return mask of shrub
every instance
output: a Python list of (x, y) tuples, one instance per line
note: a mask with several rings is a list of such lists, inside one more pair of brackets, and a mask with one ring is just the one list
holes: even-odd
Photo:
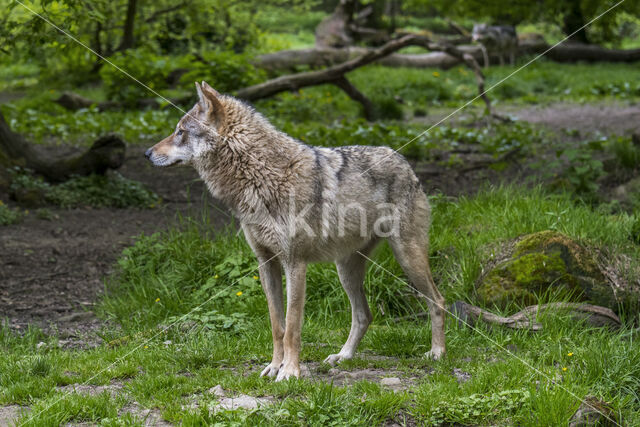
[[(105, 92), (108, 99), (122, 101), (133, 106), (138, 99), (153, 96), (149, 89), (132, 79), (130, 75), (150, 88), (156, 91), (168, 88), (168, 76), (172, 71), (185, 65), (186, 57), (171, 57), (158, 55), (147, 49), (141, 48), (118, 53), (108, 59), (116, 66), (104, 66), (100, 71), (100, 76), (104, 84)], [(129, 75), (125, 74), (121, 70), (126, 71)]]
[(251, 64), (247, 55), (230, 52), (221, 51), (205, 52), (202, 56), (203, 60), (196, 61), (193, 57), (190, 62), (191, 70), (183, 75), (180, 80), (182, 85), (192, 91), (193, 82), (204, 80), (217, 90), (221, 92), (228, 92), (258, 83), (265, 78), (264, 72), (258, 69)]
[(160, 202), (159, 196), (144, 187), (141, 183), (127, 179), (116, 172), (107, 176), (97, 175), (92, 175), (84, 177), (74, 177), (61, 184), (53, 185), (23, 169), (17, 168), (11, 171), (12, 177), (11, 190), (14, 195), (25, 195), (30, 200), (38, 201), (43, 200), (47, 203), (66, 208), (82, 206), (103, 207), (115, 207), (122, 208), (126, 207), (153, 208)]
[(0, 199), (0, 225), (8, 225), (16, 223), (20, 221), (23, 215), (19, 211), (15, 209), (11, 209), (11, 208), (3, 204), (3, 203)]

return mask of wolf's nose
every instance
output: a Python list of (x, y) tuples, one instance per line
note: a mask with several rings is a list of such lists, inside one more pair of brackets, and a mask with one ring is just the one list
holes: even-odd
[(144, 154), (147, 159), (151, 159), (150, 158), (152, 154), (152, 150), (151, 148), (147, 150), (146, 150)]

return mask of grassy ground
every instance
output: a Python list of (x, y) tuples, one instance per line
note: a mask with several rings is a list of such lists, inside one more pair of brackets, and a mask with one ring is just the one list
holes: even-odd
[[(375, 320), (360, 347), (357, 358), (332, 371), (320, 361), (338, 350), (348, 335), (349, 307), (332, 265), (316, 265), (309, 269), (302, 360), (311, 370), (305, 378), (277, 384), (258, 375), (270, 358), (271, 338), (266, 306), (255, 270), (257, 264), (243, 239), (234, 234), (208, 235), (206, 222), (185, 224), (187, 231), (144, 236), (122, 254), (117, 273), (107, 282), (107, 293), (99, 305), (99, 314), (108, 322), (100, 334), (105, 342), (93, 349), (63, 349), (56, 340), (31, 329), (21, 337), (5, 328), (0, 330), (0, 405), (15, 404), (32, 408), (21, 417), (20, 425), (56, 425), (69, 422), (95, 422), (104, 425), (140, 425), (144, 416), (140, 411), (118, 420), (118, 414), (133, 406), (157, 410), (166, 420), (191, 425), (222, 423), (282, 425), (370, 425), (392, 420), (425, 424), (565, 425), (586, 394), (605, 399), (625, 425), (640, 424), (640, 349), (636, 330), (627, 325), (617, 332), (591, 328), (561, 314), (540, 316), (543, 332), (533, 332), (467, 327), (447, 318), (448, 356), (438, 363), (421, 358), (431, 342), (428, 320), (396, 321), (392, 319), (424, 310), (423, 302), (413, 296), (401, 279), (403, 275), (385, 245), (376, 252), (365, 283)], [(440, 196), (432, 199), (434, 207), (431, 254), (435, 277), (448, 302), (472, 299), (472, 287), (493, 245), (526, 232), (555, 229), (581, 240), (638, 258), (639, 250), (630, 239), (635, 218), (626, 214), (606, 215), (572, 201), (570, 197), (529, 190), (498, 188), (455, 201)], [(219, 383), (229, 395), (245, 394), (269, 399), (256, 410), (213, 411), (218, 399), (206, 391)], [(396, 391), (380, 384), (381, 376), (399, 377), (402, 384)], [(90, 393), (76, 385), (76, 393), (69, 384), (89, 384)], [(622, 318), (629, 326), (633, 318)]]

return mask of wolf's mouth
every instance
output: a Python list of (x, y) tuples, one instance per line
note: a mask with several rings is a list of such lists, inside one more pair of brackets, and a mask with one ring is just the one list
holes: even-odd
[(176, 165), (181, 163), (181, 159), (170, 161), (168, 157), (164, 155), (160, 155), (155, 153), (148, 149), (145, 153), (145, 157), (151, 162), (153, 166), (158, 167), (168, 167)]

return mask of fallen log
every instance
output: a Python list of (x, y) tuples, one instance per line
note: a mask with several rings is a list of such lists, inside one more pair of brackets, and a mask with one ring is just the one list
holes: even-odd
[[(619, 49), (610, 49), (596, 45), (587, 45), (573, 42), (561, 44), (550, 49), (551, 45), (542, 40), (525, 40), (520, 42), (517, 55), (543, 54), (550, 59), (559, 62), (629, 62), (640, 61), (640, 49), (623, 50)], [(373, 49), (358, 47), (348, 47), (346, 48), (317, 48), (294, 50), (285, 50), (256, 57), (253, 62), (256, 66), (269, 70), (284, 70), (299, 66), (321, 67), (335, 65), (365, 54)], [(432, 68), (449, 69), (463, 62), (461, 58), (442, 52), (432, 52), (423, 54), (410, 54), (394, 53), (373, 62), (376, 64), (389, 67)], [(475, 45), (460, 45), (456, 47), (462, 52), (470, 54), (478, 61), (482, 59), (482, 53), (480, 47)]]
[(551, 48), (551, 45), (541, 40), (527, 42), (521, 42), (519, 46), (519, 54), (543, 54), (550, 59), (559, 62), (576, 62), (580, 61), (591, 62), (629, 62), (640, 61), (640, 49), (632, 49), (628, 50), (618, 49), (611, 49), (596, 45), (573, 42), (565, 42)]
[[(269, 70), (281, 70), (290, 69), (297, 66), (309, 66), (316, 68), (336, 65), (366, 54), (375, 50), (361, 47), (348, 47), (346, 48), (318, 48), (294, 50), (285, 50), (273, 53), (261, 55), (254, 59), (253, 64), (259, 67)], [(393, 67), (426, 68), (433, 68), (448, 69), (462, 63), (461, 59), (450, 55), (444, 52), (432, 52), (423, 54), (409, 54), (393, 53), (372, 62), (378, 65)], [(478, 60), (482, 58), (482, 54), (479, 48), (475, 46), (457, 46), (462, 53), (471, 53)]]
[(56, 182), (64, 181), (74, 175), (104, 174), (107, 169), (117, 169), (123, 164), (125, 156), (125, 143), (121, 138), (113, 134), (105, 135), (97, 139), (87, 151), (77, 155), (57, 159), (53, 159), (39, 151), (21, 135), (16, 133), (11, 130), (3, 115), (0, 112), (0, 166), (7, 167), (19, 166), (30, 169), (42, 176), (49, 181)]
[[(492, 325), (502, 326), (513, 329), (525, 329), (533, 331), (542, 330), (543, 325), (533, 320), (539, 313), (549, 310), (564, 310), (577, 320), (583, 320), (591, 326), (617, 328), (621, 326), (620, 319), (610, 308), (580, 303), (553, 303), (529, 306), (514, 315), (506, 317), (495, 314), (476, 306), (461, 301), (457, 301), (450, 306), (449, 310), (457, 319), (460, 325), (474, 327), (479, 321)], [(429, 312), (421, 312), (395, 319), (396, 322), (418, 317), (427, 317)]]

